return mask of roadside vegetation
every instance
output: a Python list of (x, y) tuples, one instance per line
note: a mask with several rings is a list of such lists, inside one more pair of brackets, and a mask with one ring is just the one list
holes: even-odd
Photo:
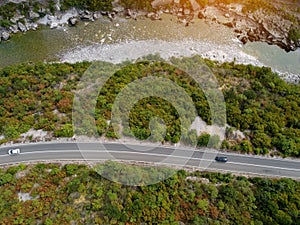
[[(236, 65), (232, 63), (220, 64), (209, 60), (205, 61), (219, 81), (226, 103), (227, 122), (230, 126), (226, 131), (226, 139), (222, 144), (222, 148), (246, 153), (263, 154), (271, 153), (283, 156), (290, 156), (299, 157), (300, 147), (300, 85), (286, 83), (268, 68), (262, 68), (249, 65)], [(0, 133), (3, 137), (0, 142), (18, 141), (20, 135), (31, 129), (48, 131), (53, 137), (70, 137), (74, 135), (72, 123), (72, 113), (74, 92), (81, 77), (91, 64), (87, 62), (73, 64), (45, 64), (41, 63), (33, 64), (27, 64), (5, 67), (0, 70)], [(135, 63), (126, 63), (105, 84), (97, 99), (97, 106), (95, 116), (98, 134), (110, 138), (118, 138), (112, 127), (107, 123), (111, 118), (111, 109), (116, 97), (129, 82), (151, 75), (169, 79), (177, 83), (193, 100), (198, 114), (207, 124), (211, 124), (211, 117), (209, 107), (204, 94), (188, 75), (167, 63), (156, 61), (152, 62), (145, 59)], [(195, 130), (187, 130), (181, 131), (181, 123), (176, 110), (171, 104), (160, 98), (151, 97), (139, 101), (131, 110), (129, 119), (131, 130), (135, 136), (142, 140), (147, 139), (151, 133), (149, 127), (149, 123), (153, 117), (159, 117), (163, 119), (166, 126), (166, 136), (161, 135), (164, 131), (158, 123), (158, 128), (162, 130), (152, 137), (152, 141), (177, 143), (182, 134), (184, 144), (198, 144), (198, 146), (205, 146), (210, 138), (210, 134), (202, 133), (198, 138)], [(185, 66), (192, 62), (204, 63), (198, 55), (192, 58), (172, 59)], [(78, 130), (76, 134), (91, 135), (88, 120), (82, 120), (82, 130)], [(245, 138), (237, 138), (235, 134), (236, 129), (245, 133)], [(219, 137), (212, 137), (215, 146), (220, 141)], [(114, 65), (108, 63), (103, 63), (103, 67), (109, 68)], [(123, 130), (123, 135), (132, 135), (127, 130)], [(29, 136), (28, 141), (33, 139)]]
[[(15, 224), (43, 224), (47, 225), (62, 224), (125, 224), (129, 225), (145, 223), (150, 224), (176, 224), (180, 222), (186, 224), (210, 224), (214, 225), (223, 224), (238, 224), (245, 225), (252, 224), (295, 225), (299, 224), (300, 202), (299, 194), (300, 190), (300, 183), (291, 179), (246, 178), (229, 174), (198, 172), (191, 173), (184, 171), (179, 171), (169, 178), (159, 183), (147, 186), (127, 186), (107, 180), (92, 169), (84, 165), (67, 164), (63, 166), (59, 164), (40, 164), (27, 166), (21, 165), (0, 170), (0, 224), (6, 225)], [(116, 171), (124, 171), (124, 167), (128, 170), (130, 166), (111, 162), (107, 162), (110, 168)], [(23, 201), (19, 200), (19, 195), (27, 194), (27, 200)], [(156, 168), (152, 168), (154, 176)]]

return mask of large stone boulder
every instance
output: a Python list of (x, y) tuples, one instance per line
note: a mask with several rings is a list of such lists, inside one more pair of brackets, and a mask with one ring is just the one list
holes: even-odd
[(33, 30), (37, 30), (38, 28), (38, 24), (36, 23), (30, 23), (30, 28)]
[(50, 25), (50, 29), (53, 29), (58, 27), (60, 25), (56, 22), (54, 21), (50, 21), (52, 22), (48, 25)]
[(10, 23), (11, 22), (15, 24), (20, 20), (26, 18), (22, 15), (16, 15), (10, 19)]
[(90, 14), (86, 13), (80, 16), (80, 18), (81, 20), (86, 21), (94, 21), (93, 14)]
[(41, 16), (39, 14), (33, 11), (30, 11), (29, 14), (29, 18), (32, 19), (38, 18)]
[(71, 26), (75, 26), (76, 25), (78, 21), (77, 18), (73, 17), (72, 17), (68, 19), (68, 24)]
[(16, 33), (19, 31), (18, 26), (14, 24), (15, 25), (10, 26), (9, 29), (11, 32)]
[(137, 13), (136, 12), (129, 9), (128, 8), (125, 12), (126, 19), (127, 18), (131, 18), (136, 20), (137, 18)]
[(115, 7), (111, 10), (117, 14), (121, 14), (120, 13), (124, 12), (125, 8), (124, 10), (124, 7), (120, 6), (117, 6)]
[(0, 39), (5, 40), (3, 41), (7, 41), (10, 37), (10, 34), (7, 32), (6, 31), (2, 32), (2, 34), (0, 35)]
[(26, 26), (21, 22), (18, 22), (17, 24), (20, 31), (22, 32), (26, 32), (27, 30)]

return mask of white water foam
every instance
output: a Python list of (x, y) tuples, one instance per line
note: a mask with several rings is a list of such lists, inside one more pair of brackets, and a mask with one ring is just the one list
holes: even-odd
[[(164, 59), (168, 59), (171, 57), (189, 57), (195, 55), (199, 55), (205, 58), (221, 62), (234, 62), (237, 64), (242, 64), (246, 65), (251, 64), (255, 66), (264, 66), (271, 67), (261, 62), (255, 57), (244, 52), (242, 46), (241, 48), (240, 43), (234, 42), (230, 45), (224, 45), (208, 42), (204, 42), (187, 39), (187, 40), (169, 42), (161, 40), (133, 40), (112, 44), (97, 43), (92, 45), (75, 48), (64, 53), (60, 56), (61, 62), (66, 62), (73, 63), (85, 61), (104, 61), (114, 63), (121, 63), (127, 60), (134, 60), (152, 54), (159, 54)], [(291, 74), (280, 71), (276, 68), (272, 68), (273, 71), (278, 73), (284, 80), (294, 83), (299, 83), (300, 77), (296, 74)]]
[(261, 66), (263, 65), (254, 57), (243, 52), (238, 46), (232, 45), (233, 46), (225, 45), (218, 45), (213, 43), (196, 41), (190, 40), (171, 42), (159, 40), (147, 40), (135, 41), (131, 41), (108, 45), (106, 44), (96, 44), (77, 48), (62, 54), (61, 59), (62, 62), (67, 62), (72, 63), (84, 61), (105, 61), (115, 63), (120, 63), (127, 60), (134, 60), (150, 54), (154, 54), (158, 53), (162, 58), (167, 59), (171, 57), (179, 57), (183, 56), (188, 57), (194, 55), (200, 55), (204, 58), (215, 60), (222, 62), (230, 62), (234, 61), (240, 64), (251, 64)]

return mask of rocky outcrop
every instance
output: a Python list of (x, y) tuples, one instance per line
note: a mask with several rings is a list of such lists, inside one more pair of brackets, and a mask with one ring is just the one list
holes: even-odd
[(1, 31), (1, 26), (0, 29), (0, 39), (3, 41), (5, 41), (9, 39), (11, 35), (11, 34), (15, 34), (19, 32), (26, 32), (29, 30), (35, 30), (38, 28), (38, 24), (35, 22), (40, 16), (40, 14), (31, 10), (28, 13), (28, 18), (27, 18), (23, 15), (19, 14), (21, 13), (17, 11), (13, 17), (9, 19), (10, 25), (9, 27), (2, 28), (2, 34)]
[(162, 20), (161, 14), (166, 13), (171, 14), (177, 17), (177, 22), (188, 26), (194, 22), (195, 15), (200, 19), (206, 20), (209, 23), (218, 23), (233, 29), (240, 41), (244, 44), (250, 41), (261, 41), (276, 45), (288, 51), (294, 50), (300, 46), (300, 40), (291, 40), (288, 36), (292, 23), (277, 15), (266, 15), (263, 10), (258, 10), (254, 13), (243, 13), (243, 5), (235, 4), (227, 5), (210, 1), (210, 4), (204, 8), (200, 6), (197, 0), (188, 0), (184, 1), (176, 0), (154, 0), (150, 3), (154, 10), (153, 12), (147, 12), (130, 9), (126, 9), (116, 1), (113, 2), (113, 7), (112, 11), (104, 11), (92, 12), (85, 10), (73, 9), (74, 13), (70, 15), (66, 12), (63, 13), (59, 11), (59, 7), (55, 7), (57, 11), (53, 15), (49, 15), (49, 9), (41, 8), (37, 11), (30, 10), (27, 18), (17, 13), (10, 21), (12, 24), (8, 29), (4, 28), (8, 34), (20, 32), (25, 32), (29, 30), (34, 30), (38, 28), (37, 20), (40, 21), (42, 15), (47, 15), (44, 24), (49, 26), (53, 29), (67, 24), (74, 27), (78, 22), (78, 20), (87, 21), (95, 21), (102, 17), (108, 17), (111, 21), (117, 16), (123, 16), (128, 19), (136, 19), (144, 16), (153, 20)]
[(284, 49), (288, 52), (294, 50), (300, 46), (300, 41), (296, 43), (291, 42), (288, 37), (289, 30), (291, 25), (290, 21), (285, 20), (279, 16), (275, 15), (267, 15), (261, 10), (256, 11), (254, 14), (242, 14), (241, 11), (236, 11), (229, 7), (231, 6), (221, 5), (216, 6), (209, 6), (202, 9), (198, 12), (198, 18), (203, 19), (221, 24), (233, 29), (240, 41), (244, 44), (250, 41), (251, 42), (260, 41), (265, 42), (269, 44), (276, 45)]

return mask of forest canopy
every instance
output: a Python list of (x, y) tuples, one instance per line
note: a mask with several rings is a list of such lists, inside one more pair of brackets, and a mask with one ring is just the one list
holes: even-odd
[[(206, 63), (218, 81), (224, 95), (226, 104), (226, 118), (229, 126), (226, 132), (226, 138), (222, 144), (222, 148), (236, 151), (259, 154), (264, 154), (268, 153), (299, 157), (300, 145), (300, 86), (284, 82), (277, 74), (272, 72), (270, 68), (247, 65), (237, 65), (233, 63), (227, 63), (221, 64), (195, 56), (191, 58), (173, 59), (184, 66), (192, 62)], [(0, 69), (0, 135), (3, 135), (2, 143), (12, 140), (17, 141), (21, 134), (32, 128), (36, 130), (41, 129), (47, 131), (55, 137), (72, 137), (74, 133), (72, 123), (72, 113), (74, 92), (84, 72), (90, 67), (91, 63), (84, 62), (73, 64), (47, 64), (41, 63), (16, 65)], [(120, 69), (106, 82), (97, 98), (95, 118), (98, 134), (110, 138), (119, 138), (108, 122), (111, 118), (111, 110), (116, 97), (127, 85), (135, 80), (150, 76), (161, 77), (172, 81), (182, 88), (192, 99), (198, 114), (207, 124), (211, 124), (211, 116), (209, 104), (204, 93), (188, 74), (165, 62), (144, 59), (134, 63), (127, 63), (120, 65)], [(185, 142), (204, 146), (209, 137), (207, 133), (203, 133), (199, 136), (195, 135), (195, 131), (182, 130), (178, 113), (171, 104), (162, 99), (150, 97), (136, 103), (130, 113), (129, 121), (132, 133), (127, 130), (122, 131), (124, 135), (134, 135), (142, 140), (147, 139), (150, 134), (149, 122), (155, 117), (161, 118), (166, 126), (166, 134), (162, 139), (163, 130), (155, 135), (153, 141), (177, 143), (182, 134)], [(83, 118), (81, 127), (87, 127), (76, 133), (84, 135), (90, 135), (88, 121)], [(241, 139), (234, 138), (234, 133), (237, 129), (245, 133), (245, 138)], [(103, 68), (109, 68), (114, 65), (107, 63), (103, 63)]]
[[(92, 169), (84, 165), (70, 164), (40, 164), (28, 166), (20, 165), (0, 170), (0, 224), (81, 224), (126, 224), (130, 225), (143, 223), (150, 224), (176, 224), (180, 222), (186, 224), (210, 224), (214, 225), (223, 224), (238, 224), (245, 225), (252, 224), (295, 225), (299, 224), (300, 202), (299, 194), (300, 190), (300, 183), (291, 179), (246, 178), (229, 174), (198, 172), (191, 173), (181, 170), (169, 178), (153, 185), (143, 186), (127, 186), (107, 180)], [(107, 162), (110, 167), (122, 168), (124, 164)], [(27, 200), (23, 201), (19, 199), (20, 194), (28, 194)], [(155, 168), (151, 169), (155, 174)]]

